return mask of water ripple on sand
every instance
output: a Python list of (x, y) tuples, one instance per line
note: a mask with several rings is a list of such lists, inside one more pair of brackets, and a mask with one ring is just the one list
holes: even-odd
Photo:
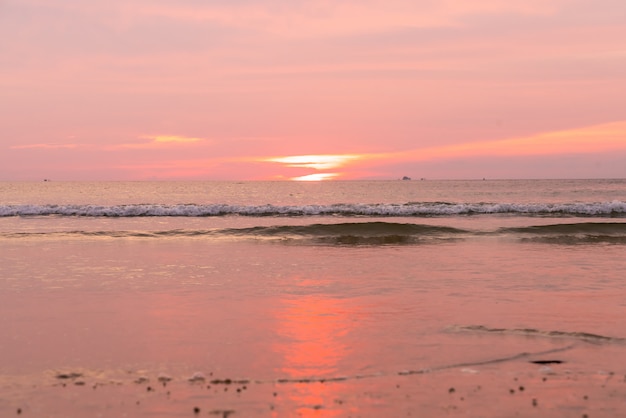
[(531, 328), (492, 328), (482, 325), (473, 325), (465, 326), (455, 325), (448, 328), (447, 331), (452, 332), (475, 332), (493, 334), (517, 335), (533, 337), (563, 338), (572, 339), (598, 344), (604, 343), (617, 344), (621, 344), (626, 343), (626, 338), (605, 336), (586, 332), (574, 331), (548, 331)]

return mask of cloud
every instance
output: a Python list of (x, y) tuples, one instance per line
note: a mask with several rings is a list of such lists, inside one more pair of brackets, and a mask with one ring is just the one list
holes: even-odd
[(595, 153), (626, 149), (626, 121), (552, 132), (547, 132), (525, 137), (500, 140), (469, 143), (446, 146), (412, 150), (401, 154), (396, 154), (398, 159), (410, 159), (423, 160), (428, 159), (485, 156), (495, 157), (502, 156), (522, 156), (568, 154)]
[(341, 167), (352, 160), (358, 159), (359, 155), (300, 155), (296, 156), (274, 157), (262, 159), (261, 161), (273, 162), (283, 164), (287, 167), (312, 168), (317, 170), (321, 170)]
[(139, 138), (150, 139), (157, 143), (188, 143), (193, 142), (204, 141), (204, 138), (187, 137), (179, 136), (159, 135), (155, 136), (146, 135)]
[(74, 149), (85, 146), (82, 144), (59, 144), (41, 143), (37, 143), (39, 144), (34, 144), (16, 145), (8, 147), (11, 149)]
[[(559, 152), (589, 153), (604, 149), (621, 149), (622, 135), (612, 142), (605, 126), (599, 136), (590, 129), (553, 132), (563, 127), (594, 125), (609, 120), (622, 120), (626, 69), (624, 0), (604, 0), (601, 7), (590, 0), (478, 0), (466, 3), (455, 0), (138, 0), (130, 2), (122, 0), (0, 0), (0, 69), (0, 108), (4, 117), (1, 144), (15, 149), (50, 150), (73, 157), (66, 162), (56, 158), (49, 164), (72, 165), (90, 159), (108, 164), (153, 162), (157, 158), (189, 161), (197, 157), (224, 158), (267, 157), (263, 162), (222, 163), (223, 178), (247, 178), (242, 166), (259, 169), (258, 178), (273, 170), (284, 178), (349, 170), (351, 178), (368, 175), (383, 165), (461, 158), (546, 155)], [(23, 160), (0, 154), (0, 167), (34, 165), (33, 156), (47, 157), (34, 151)], [(232, 139), (254, 135), (264, 139), (245, 145)], [(201, 138), (160, 134), (192, 132)], [(80, 134), (80, 141), (65, 136), (68, 131)], [(212, 177), (217, 168), (203, 171)]]
[(114, 145), (108, 149), (151, 149), (169, 147), (173, 147), (179, 145), (185, 145), (207, 141), (203, 138), (168, 135), (143, 135), (138, 138), (143, 139), (148, 141), (146, 142), (129, 143)]
[[(555, 155), (584, 155), (626, 150), (626, 121), (610, 123), (560, 131), (540, 133), (526, 137), (487, 141), (483, 141), (434, 147), (418, 148), (399, 152), (332, 155), (308, 155), (262, 158), (255, 160), (264, 162), (277, 163), (285, 167), (313, 169), (314, 173), (290, 178), (294, 180), (323, 180), (348, 175), (353, 178), (356, 171), (375, 166), (458, 159), (473, 159), (488, 158), (495, 160), (506, 157), (535, 157)], [(343, 173), (329, 173), (324, 170), (343, 169)]]
[(417, 1), (412, 0), (329, 1), (320, 0), (313, 2), (307, 0), (275, 1), (270, 0), (262, 2), (247, 1), (215, 2), (211, 3), (191, 1), (167, 2), (146, 1), (133, 3), (132, 7), (124, 6), (126, 10), (140, 16), (153, 16), (192, 23), (197, 22), (212, 22), (227, 27), (241, 27), (279, 35), (286, 35), (297, 38), (377, 31), (391, 27), (449, 27), (459, 25), (464, 16), (513, 14), (522, 15), (544, 15), (556, 13), (561, 2), (540, 0), (506, 1), (479, 0), (462, 4), (457, 1)]

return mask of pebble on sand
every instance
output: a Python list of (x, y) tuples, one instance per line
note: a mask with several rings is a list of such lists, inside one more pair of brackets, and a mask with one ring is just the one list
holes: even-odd
[(201, 372), (195, 372), (188, 380), (189, 382), (194, 383), (204, 383), (206, 379), (205, 375)]

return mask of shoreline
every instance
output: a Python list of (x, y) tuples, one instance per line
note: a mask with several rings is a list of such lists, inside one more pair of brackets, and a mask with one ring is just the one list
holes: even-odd
[(572, 372), (559, 365), (542, 366), (517, 361), (496, 367), (458, 368), (406, 376), (394, 375), (336, 381), (286, 382), (257, 382), (249, 380), (227, 379), (197, 380), (192, 382), (178, 378), (152, 377), (141, 380), (130, 374), (128, 380), (99, 380), (93, 375), (78, 374), (45, 382), (36, 382), (8, 385), (4, 381), (0, 415), (5, 416), (61, 417), (74, 416), (92, 416), (107, 417), (122, 416), (155, 417), (232, 416), (410, 416), (538, 416), (547, 417), (576, 416), (580, 417), (617, 416), (623, 409), (623, 401), (626, 397), (626, 377), (615, 372)]
[[(147, 417), (242, 416), (425, 416), (494, 417), (498, 416), (591, 417), (618, 416), (626, 405), (626, 376), (623, 370), (609, 370), (585, 369), (583, 358), (568, 356), (566, 360), (557, 355), (552, 360), (541, 362), (518, 356), (502, 362), (485, 362), (481, 365), (461, 365), (414, 373), (402, 373), (330, 378), (260, 380), (195, 373), (190, 376), (170, 375), (139, 370), (113, 370), (103, 371), (83, 370), (47, 371), (40, 375), (1, 377), (0, 416), (60, 417), (85, 416), (111, 417), (128, 416)], [(595, 355), (588, 351), (584, 355)]]

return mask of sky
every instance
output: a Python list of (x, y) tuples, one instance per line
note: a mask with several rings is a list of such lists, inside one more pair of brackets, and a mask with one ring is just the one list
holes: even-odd
[(626, 2), (619, 0), (156, 0), (0, 0), (0, 180), (291, 180), (433, 178), (626, 178)]

